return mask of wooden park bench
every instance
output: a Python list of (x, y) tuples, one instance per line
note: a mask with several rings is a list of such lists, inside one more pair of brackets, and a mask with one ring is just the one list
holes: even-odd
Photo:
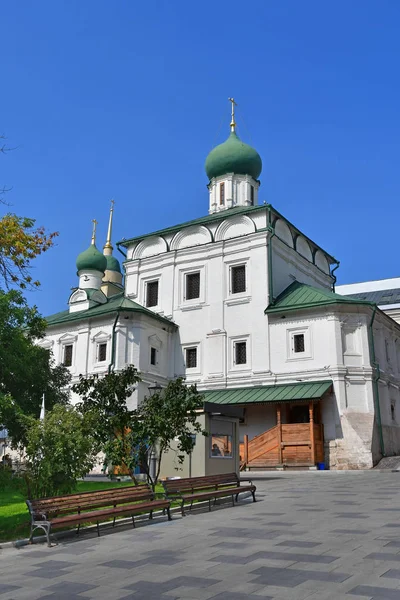
[(211, 510), (211, 500), (214, 500), (215, 505), (217, 498), (232, 496), (232, 504), (234, 507), (235, 497), (237, 503), (239, 494), (246, 492), (251, 492), (254, 503), (256, 500), (255, 493), (257, 487), (248, 479), (249, 485), (241, 485), (241, 480), (235, 473), (224, 474), (191, 478), (171, 479), (167, 479), (162, 482), (167, 498), (173, 502), (180, 502), (182, 515), (185, 516), (184, 505), (190, 502), (190, 510), (195, 501), (208, 500), (209, 504), (209, 510)]
[(63, 496), (43, 498), (26, 501), (31, 517), (31, 529), (29, 541), (32, 542), (33, 532), (40, 527), (46, 534), (48, 546), (50, 546), (50, 533), (52, 529), (74, 525), (78, 525), (77, 533), (79, 533), (80, 525), (84, 523), (96, 522), (98, 535), (100, 535), (99, 522), (113, 519), (113, 527), (115, 524), (116, 518), (130, 516), (135, 528), (135, 515), (148, 512), (151, 520), (155, 510), (167, 511), (168, 519), (171, 520), (170, 507), (170, 501), (164, 498), (158, 499), (148, 484), (132, 486), (85, 492)]

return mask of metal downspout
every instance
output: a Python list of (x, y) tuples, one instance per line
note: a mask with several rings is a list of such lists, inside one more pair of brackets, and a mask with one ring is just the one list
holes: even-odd
[(127, 258), (127, 254), (123, 252), (120, 248), (119, 243), (116, 244), (116, 245), (119, 252), (126, 258)]
[(110, 373), (114, 370), (115, 366), (115, 348), (116, 328), (117, 322), (120, 315), (120, 311), (117, 311), (117, 312), (113, 325), (112, 329), (111, 342), (112, 346), (111, 347), (111, 361), (108, 368), (108, 373)]
[(335, 275), (334, 276), (334, 272), (338, 269), (340, 265), (340, 261), (338, 261), (336, 265), (332, 270), (330, 274), (333, 278), (332, 289), (333, 292), (335, 292), (335, 287), (337, 279)]
[(269, 204), (267, 205), (268, 213), (268, 222), (267, 229), (269, 233), (268, 248), (268, 307), (274, 303), (273, 286), (272, 265), (272, 239), (275, 235), (275, 228), (272, 224), (271, 209), (271, 205)]
[(370, 352), (370, 360), (373, 371), (373, 393), (376, 417), (377, 421), (379, 436), (380, 447), (382, 458), (386, 456), (384, 444), (380, 406), (379, 389), (380, 369), (379, 364), (376, 359), (373, 330), (373, 325), (377, 310), (377, 306), (374, 304), (371, 320), (369, 324)]

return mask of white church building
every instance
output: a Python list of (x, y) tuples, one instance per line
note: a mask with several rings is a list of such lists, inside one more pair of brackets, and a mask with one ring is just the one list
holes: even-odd
[[(52, 350), (56, 360), (69, 368), (74, 382), (80, 374), (103, 373), (134, 363), (143, 378), (130, 400), (135, 407), (155, 384), (165, 386), (169, 380), (182, 375), (205, 395), (207, 410), (240, 419), (240, 461), (243, 468), (289, 467), (308, 468), (322, 462), (329, 469), (370, 468), (383, 456), (400, 453), (400, 325), (370, 300), (334, 294), (336, 259), (306, 236), (271, 205), (259, 201), (262, 162), (258, 153), (238, 138), (233, 108), (228, 140), (211, 150), (205, 162), (209, 194), (208, 215), (141, 236), (127, 237), (117, 244), (122, 264), (114, 257), (111, 241), (113, 207), (103, 254), (96, 247), (94, 234), (89, 248), (77, 257), (78, 287), (70, 294), (68, 309), (48, 317), (47, 336), (41, 343)], [(236, 451), (227, 421), (219, 432), (217, 419), (209, 439), (209, 455), (219, 459), (230, 458)]]

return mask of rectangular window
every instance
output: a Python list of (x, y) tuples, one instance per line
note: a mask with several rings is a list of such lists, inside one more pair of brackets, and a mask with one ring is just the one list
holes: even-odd
[(228, 458), (232, 458), (232, 435), (212, 434), (211, 439), (211, 457)]
[(146, 307), (150, 307), (157, 306), (158, 304), (158, 281), (151, 281), (153, 282), (148, 282), (146, 286)]
[(293, 342), (294, 346), (293, 347), (293, 351), (296, 353), (301, 353), (305, 352), (305, 343), (304, 334), (297, 334), (293, 336)]
[(185, 298), (188, 300), (195, 299), (200, 297), (200, 271), (195, 273), (188, 273), (186, 276), (186, 281)]
[(197, 366), (197, 348), (186, 348), (185, 352), (186, 356), (186, 368), (196, 368)]
[(241, 265), (239, 266), (235, 266), (231, 268), (231, 293), (234, 294), (244, 292), (246, 291), (246, 265)]
[(157, 349), (153, 347), (151, 347), (150, 354), (150, 363), (155, 366), (157, 363)]
[(72, 366), (73, 349), (73, 345), (71, 344), (69, 345), (65, 345), (64, 348), (63, 362), (64, 366), (68, 366), (66, 367)]
[(234, 344), (235, 364), (246, 364), (247, 362), (247, 351), (246, 342), (237, 342)]
[(220, 186), (220, 205), (223, 205), (225, 202), (225, 183), (221, 183)]
[(250, 197), (251, 205), (254, 205), (254, 186), (251, 185), (250, 188)]
[(102, 362), (106, 361), (107, 355), (107, 343), (100, 343), (98, 346), (98, 362)]

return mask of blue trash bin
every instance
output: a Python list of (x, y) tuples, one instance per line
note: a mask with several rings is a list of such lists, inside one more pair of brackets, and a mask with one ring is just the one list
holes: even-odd
[(325, 470), (325, 464), (324, 462), (321, 462), (317, 463), (317, 469), (323, 471), (321, 470)]

